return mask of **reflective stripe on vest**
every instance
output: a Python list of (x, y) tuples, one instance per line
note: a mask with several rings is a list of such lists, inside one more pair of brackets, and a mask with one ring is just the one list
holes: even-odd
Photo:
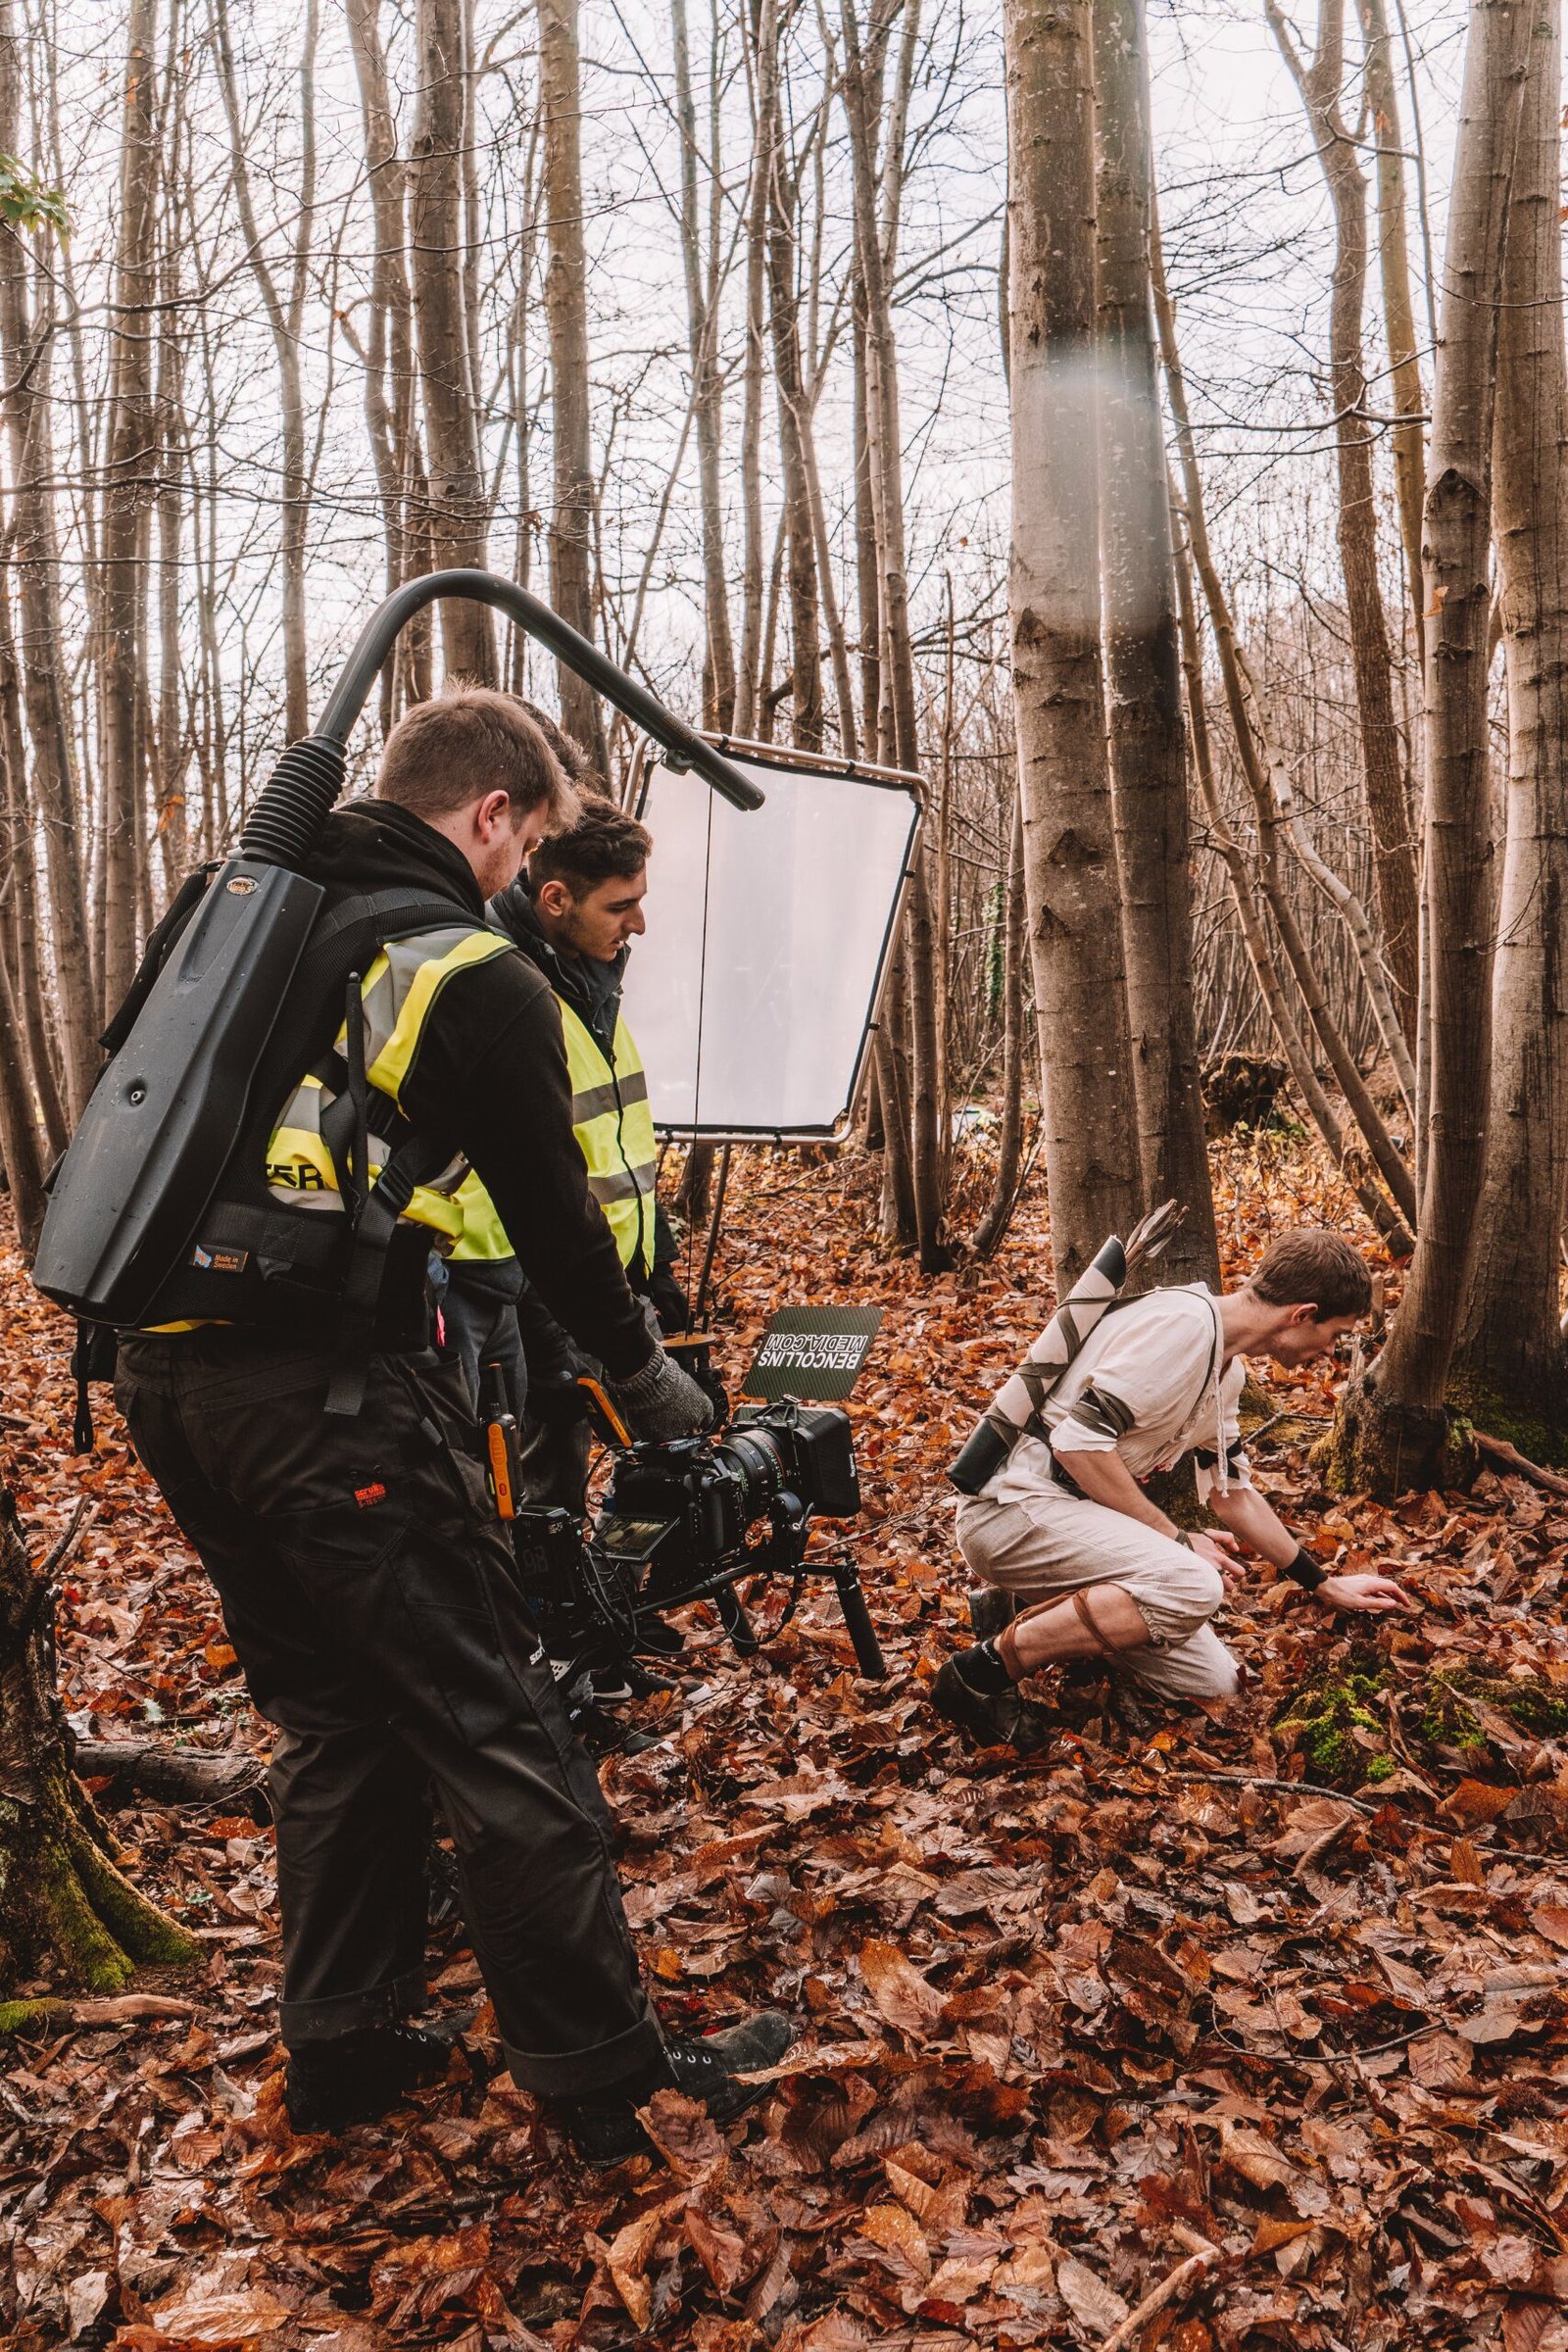
[(611, 1060), (577, 1014), (562, 1002), (562, 1019), (573, 1098), (572, 1110), (574, 1130), (587, 1166), (589, 1188), (611, 1226), (622, 1264), (629, 1267), (639, 1260), (646, 1271), (653, 1267), (657, 1147), (644, 1066), (624, 1018), (617, 1018)]
[[(401, 1088), (414, 1063), (423, 1027), (445, 982), (457, 973), (513, 949), (507, 938), (468, 923), (436, 929), (387, 943), (371, 962), (360, 986), (364, 1011), (366, 1071), (368, 1085), (400, 1106)], [(308, 1210), (341, 1210), (342, 1203), (338, 1170), (321, 1132), (321, 1116), (337, 1096), (319, 1077), (307, 1072), (282, 1111), (268, 1148), (267, 1184), (274, 1199)], [(460, 1153), (429, 1184), (416, 1188), (401, 1221), (429, 1227), (440, 1245), (457, 1245), (465, 1233), (466, 1205), (459, 1197), (470, 1170)], [(369, 1117), (368, 1155), (371, 1181), (379, 1175), (398, 1140), (376, 1132), (373, 1102)], [(334, 1050), (342, 1056), (347, 1046), (346, 1024), (339, 1027)]]

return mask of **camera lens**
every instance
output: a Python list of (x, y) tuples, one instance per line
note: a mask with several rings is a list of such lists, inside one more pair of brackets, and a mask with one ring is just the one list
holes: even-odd
[(742, 1491), (747, 1525), (762, 1516), (787, 1482), (787, 1464), (782, 1450), (770, 1432), (755, 1427), (743, 1433), (733, 1432), (717, 1449), (736, 1477)]

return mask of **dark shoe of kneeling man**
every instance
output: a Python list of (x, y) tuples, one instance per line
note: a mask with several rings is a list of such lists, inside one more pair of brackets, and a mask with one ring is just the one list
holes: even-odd
[(1047, 1709), (1021, 1696), (990, 1640), (958, 1651), (945, 1662), (931, 1687), (930, 1697), (937, 1710), (983, 1745), (1010, 1744), (1022, 1755), (1044, 1750), (1060, 1728), (1054, 1716)]
[(447, 2037), (404, 2025), (376, 2026), (328, 2039), (304, 2041), (289, 2049), (283, 2101), (292, 2130), (300, 2133), (341, 2131), (353, 2124), (373, 2121), (399, 2105), (415, 2087), (437, 2081), (445, 2072), (452, 2045)]
[(551, 2101), (551, 2110), (582, 2161), (599, 2167), (616, 2164), (636, 2155), (655, 2152), (636, 2113), (661, 2089), (671, 2088), (704, 2104), (714, 2121), (727, 2123), (762, 2098), (770, 2085), (738, 2079), (774, 2066), (796, 2039), (796, 2028), (780, 2013), (764, 2010), (721, 2032), (699, 2038), (670, 2038), (659, 2058), (631, 2077), (582, 2099)]
[(972, 1629), (977, 1641), (994, 1639), (1018, 1612), (1020, 1604), (1013, 1593), (996, 1586), (982, 1585), (971, 1590), (968, 1596), (968, 1612)]

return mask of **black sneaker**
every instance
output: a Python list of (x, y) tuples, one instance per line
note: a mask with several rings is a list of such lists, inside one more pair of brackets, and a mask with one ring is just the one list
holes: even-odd
[(982, 1586), (971, 1590), (968, 1598), (968, 1613), (976, 1641), (994, 1639), (1018, 1612), (1019, 1604), (1014, 1594), (994, 1586)]
[(353, 2124), (373, 2121), (399, 2105), (414, 2087), (436, 2081), (445, 2073), (452, 2044), (444, 2036), (401, 2025), (372, 2028), (325, 2040), (301, 2042), (289, 2051), (283, 2100), (291, 2127), (297, 2132), (337, 2132)]
[(554, 2102), (554, 2110), (580, 2160), (592, 2165), (610, 2167), (635, 2155), (655, 2153), (636, 2112), (661, 2088), (672, 2088), (704, 2104), (714, 2121), (728, 2122), (764, 2097), (769, 2085), (738, 2080), (742, 2073), (765, 2070), (778, 2062), (795, 2038), (795, 2027), (778, 2012), (762, 2012), (710, 2037), (668, 2040), (658, 2062), (624, 2083), (581, 2099)]
[(929, 1693), (935, 1708), (984, 1746), (1010, 1744), (1021, 1754), (1035, 1754), (1048, 1746), (1060, 1728), (1054, 1714), (1022, 1696), (1012, 1685), (994, 1694), (977, 1690), (958, 1673), (956, 1662), (951, 1658), (941, 1667)]

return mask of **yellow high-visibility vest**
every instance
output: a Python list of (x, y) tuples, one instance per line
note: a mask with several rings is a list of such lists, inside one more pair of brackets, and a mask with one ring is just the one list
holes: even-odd
[[(371, 1093), (368, 1117), (369, 1181), (377, 1179), (398, 1142), (378, 1129), (391, 1123), (377, 1097), (401, 1108), (401, 1090), (416, 1057), (423, 1026), (445, 983), (458, 972), (514, 950), (505, 936), (469, 923), (434, 929), (385, 944), (368, 967), (360, 988), (365, 1021), (366, 1077)], [(268, 1189), (276, 1200), (307, 1210), (340, 1210), (340, 1175), (320, 1125), (340, 1092), (329, 1079), (314, 1071), (303, 1076), (271, 1134), (267, 1156)], [(512, 1253), (492, 1205), (460, 1153), (426, 1183), (416, 1187), (400, 1221), (428, 1227), (434, 1248), (444, 1255), (471, 1240), (464, 1254), (502, 1257)], [(334, 1048), (340, 1062), (347, 1047), (347, 1026), (340, 1026)], [(499, 1235), (500, 1247), (480, 1246)]]
[(654, 1263), (657, 1146), (644, 1066), (624, 1017), (617, 1017), (610, 1058), (575, 1011), (559, 998), (572, 1093), (572, 1124), (587, 1167), (589, 1189), (608, 1220), (623, 1266), (651, 1271)]

